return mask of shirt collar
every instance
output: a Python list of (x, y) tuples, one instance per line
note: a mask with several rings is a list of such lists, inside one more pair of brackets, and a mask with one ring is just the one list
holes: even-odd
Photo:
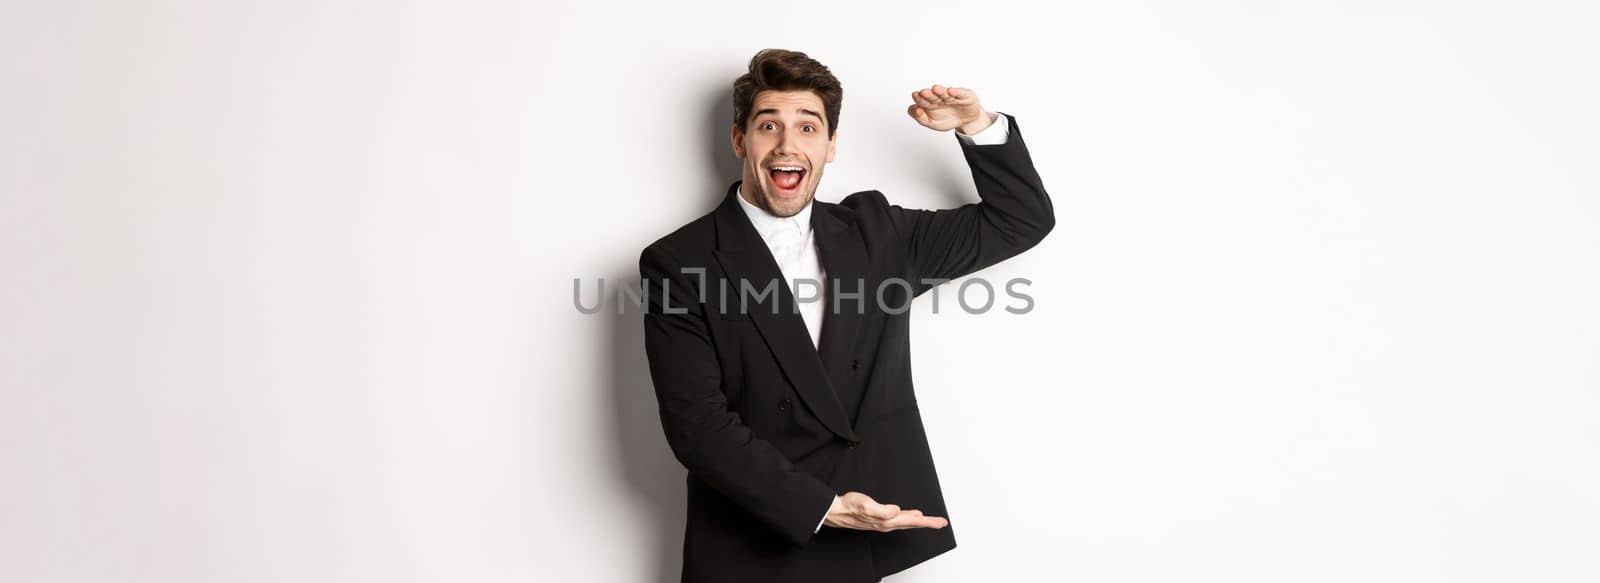
[(810, 217), (815, 200), (811, 201), (795, 215), (790, 217), (777, 217), (745, 200), (742, 194), (743, 187), (741, 183), (740, 192), (733, 194), (738, 200), (739, 205), (763, 239), (770, 242), (773, 236), (784, 229), (792, 229), (803, 237), (811, 231), (811, 224)]

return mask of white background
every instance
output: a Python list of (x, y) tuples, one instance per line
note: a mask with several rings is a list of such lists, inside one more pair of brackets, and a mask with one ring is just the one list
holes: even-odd
[(1030, 278), (1037, 309), (1025, 316), (916, 305), (913, 347), (918, 391), (960, 547), (890, 581), (1571, 582), (1600, 580), (1600, 138), (1600, 12), (1590, 2), (1182, 2), (669, 3), (29, 2), (7, 2), (0, 43), (0, 580), (21, 582), (676, 581), (683, 514), (683, 471), (665, 448), (644, 363), (638, 314), (581, 315), (573, 305), (572, 280), (633, 285), (642, 246), (711, 209), (738, 173), (727, 143), (731, 82), (761, 47), (802, 49), (831, 67), (846, 87), (839, 149), (820, 186), (823, 201), (874, 188), (905, 206), (940, 209), (976, 199), (955, 138), (919, 127), (904, 115), (910, 91), (935, 83), (971, 87), (991, 109), (1015, 114), (1060, 218), (1045, 243), (980, 275)]

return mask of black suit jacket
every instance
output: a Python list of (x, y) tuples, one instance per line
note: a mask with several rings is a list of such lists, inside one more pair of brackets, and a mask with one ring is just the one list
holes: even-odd
[(942, 280), (960, 278), (1035, 246), (1054, 226), (1053, 206), (1034, 167), (1015, 118), (1003, 113), (1011, 126), (1005, 144), (960, 145), (982, 201), (947, 210), (913, 210), (891, 204), (876, 190), (853, 193), (837, 204), (815, 201), (811, 219), (826, 277), (826, 309), (819, 348), (814, 346), (771, 252), (737, 204), (739, 182), (735, 182), (718, 208), (649, 245), (640, 257), (646, 349), (666, 440), (689, 474), (683, 576), (685, 582), (872, 582), (954, 548), (953, 526), (882, 533), (825, 527), (812, 534), (837, 494), (860, 490), (879, 501), (948, 518), (913, 389), (909, 341), (909, 301)]

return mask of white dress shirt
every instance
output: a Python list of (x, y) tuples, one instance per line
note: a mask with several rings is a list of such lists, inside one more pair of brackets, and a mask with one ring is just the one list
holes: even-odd
[[(742, 209), (766, 244), (784, 277), (815, 347), (819, 348), (825, 305), (825, 275), (810, 220), (813, 204), (809, 203), (792, 217), (777, 217), (747, 201), (741, 193), (737, 198)], [(1004, 114), (997, 113), (995, 122), (972, 136), (954, 131), (959, 140), (969, 145), (993, 145), (1005, 143), (1009, 134), (1009, 122)], [(819, 531), (826, 518), (826, 512), (814, 531)], [(747, 186), (741, 183), (741, 191)]]
[[(809, 203), (793, 216), (781, 218), (771, 214), (745, 200), (741, 193), (737, 198), (742, 209), (764, 241), (780, 269), (799, 310), (815, 347), (820, 347), (820, 333), (824, 311), (822, 287), (826, 273), (822, 268), (810, 219), (813, 205)], [(759, 286), (764, 282), (755, 282)]]

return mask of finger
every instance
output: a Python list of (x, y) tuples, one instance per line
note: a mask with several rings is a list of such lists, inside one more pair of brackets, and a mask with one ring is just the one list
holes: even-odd
[(924, 125), (931, 123), (928, 113), (920, 106), (915, 104), (908, 107), (908, 114), (917, 122)]
[(907, 510), (900, 513), (896, 516), (879, 524), (880, 529), (887, 531), (905, 528), (912, 528), (923, 516), (919, 510)]
[(923, 518), (923, 513), (919, 510), (911, 509), (913, 510), (905, 510), (901, 512), (895, 517), (886, 523), (895, 526), (904, 527), (915, 523)]
[(947, 520), (941, 517), (924, 516), (919, 510), (904, 511), (894, 519), (884, 523), (881, 527), (892, 530), (915, 528), (941, 528), (947, 525)]
[(939, 100), (944, 101), (952, 99), (952, 95), (945, 86), (936, 84), (932, 86), (932, 91)]
[(965, 103), (973, 97), (973, 92), (967, 89), (958, 87), (950, 87), (948, 90), (948, 94), (955, 100), (959, 102)]
[(940, 103), (936, 95), (929, 89), (923, 89), (918, 92), (917, 95), (920, 104), (927, 108), (935, 107)]

